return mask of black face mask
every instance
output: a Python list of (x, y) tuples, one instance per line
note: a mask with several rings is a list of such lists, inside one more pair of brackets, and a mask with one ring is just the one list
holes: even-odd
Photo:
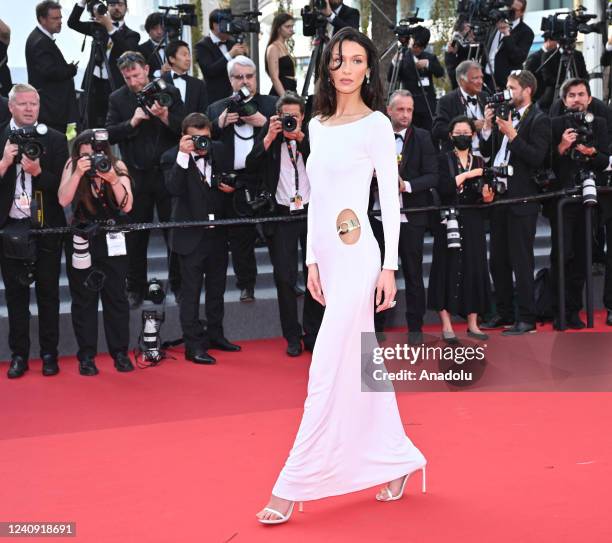
[(458, 135), (451, 138), (456, 149), (463, 151), (469, 149), (471, 146), (472, 140), (472, 136), (462, 135)]

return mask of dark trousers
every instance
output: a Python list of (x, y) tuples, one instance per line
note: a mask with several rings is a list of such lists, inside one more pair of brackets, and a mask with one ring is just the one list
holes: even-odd
[[(255, 225), (247, 225), (243, 226), (227, 226), (228, 234), (229, 248), (231, 252), (232, 264), (236, 278), (236, 285), (238, 289), (254, 288), (256, 283), (257, 269), (255, 254), (255, 244), (257, 236)], [(226, 218), (240, 218), (234, 208), (233, 201), (235, 193), (226, 196)]]
[[(110, 257), (106, 256), (93, 258), (91, 267), (87, 269), (75, 269), (71, 263), (71, 247), (68, 252), (67, 271), (72, 300), (71, 309), (72, 322), (78, 346), (77, 359), (82, 360), (87, 357), (94, 357), (98, 351), (98, 307), (100, 298), (102, 303), (104, 329), (109, 353), (114, 357), (119, 353), (127, 354), (129, 347), (129, 306), (124, 288), (128, 267), (128, 256), (118, 256)], [(97, 292), (86, 287), (85, 281), (94, 268), (105, 274), (105, 279), (101, 291)]]
[[(46, 235), (37, 237), (37, 259), (35, 265), (35, 292), (38, 309), (38, 320), (40, 351), (40, 355), (49, 354), (58, 355), (59, 329), (59, 282), (62, 246), (63, 237), (56, 235)], [(12, 353), (28, 359), (30, 352), (29, 322), (30, 318), (30, 287), (20, 283), (19, 277), (25, 271), (25, 265), (23, 261), (5, 257), (3, 251), (0, 251), (0, 266), (5, 287), (5, 295), (9, 320), (9, 347)]]
[[(193, 252), (187, 255), (178, 255), (182, 280), (181, 295), (179, 307), (179, 315), (186, 349), (192, 350), (199, 349), (207, 350), (210, 346), (210, 339), (220, 339), (224, 337), (223, 327), (224, 305), (228, 259), (226, 233), (218, 227), (206, 232)], [(205, 289), (205, 308), (207, 327), (205, 331), (199, 317), (200, 297), (203, 284)]]
[[(426, 226), (415, 225), (408, 222), (401, 222), (400, 227), (400, 234), (398, 250), (405, 284), (406, 314), (406, 320), (409, 331), (420, 331), (423, 324), (423, 318), (426, 310), (424, 281), (423, 280), (423, 251)], [(384, 259), (384, 240), (382, 224), (378, 219), (372, 217), (371, 222), (374, 235), (379, 244), (381, 255), (381, 266)], [(386, 319), (385, 312), (375, 313), (375, 331), (383, 331)]]
[[(283, 336), (289, 343), (299, 342), (302, 337), (302, 329), (298, 316), (298, 303), (294, 288), (297, 281), (299, 264), (298, 249), (301, 238), (307, 233), (307, 220), (295, 220), (276, 224), (272, 234), (268, 236), (268, 245), (270, 256), (273, 266), (273, 274), (276, 287), (280, 319)], [(323, 307), (311, 297), (310, 292), (306, 289), (303, 308), (304, 340), (307, 345), (313, 345), (322, 319)], [(277, 211), (282, 215), (289, 215), (289, 210), (284, 206), (277, 205)]]
[(513, 303), (513, 274), (516, 281), (516, 297), (518, 305), (518, 321), (535, 324), (534, 267), (535, 269), (534, 244), (538, 214), (517, 215), (509, 206), (499, 206), (491, 209), (490, 224), (490, 269), (493, 280), (497, 310), (498, 314), (507, 321), (515, 321), (515, 313)]
[[(575, 312), (580, 311), (583, 305), (583, 294), (586, 272), (585, 211), (582, 202), (564, 206), (563, 219), (563, 236), (564, 248), (563, 263), (565, 275), (565, 284), (566, 312)], [(557, 215), (555, 207), (550, 217), (551, 223), (551, 283), (553, 291), (553, 306), (556, 315), (558, 311), (558, 268), (560, 264), (558, 250), (559, 232), (557, 226)]]
[[(165, 187), (163, 175), (158, 169), (144, 170), (129, 169), (134, 181), (134, 204), (129, 216), (131, 223), (152, 222), (156, 210), (159, 221), (164, 222), (170, 220), (171, 204), (171, 198)], [(129, 265), (127, 277), (127, 289), (132, 292), (144, 292), (147, 281), (147, 252), (150, 234), (149, 230), (128, 232), (127, 238)], [(168, 253), (169, 269), (169, 282), (172, 289), (176, 290), (180, 285), (180, 275), (178, 259), (169, 249)], [(164, 230), (164, 235), (167, 241), (168, 230)]]

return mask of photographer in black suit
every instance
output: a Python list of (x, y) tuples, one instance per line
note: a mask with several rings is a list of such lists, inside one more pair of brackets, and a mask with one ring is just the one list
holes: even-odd
[[(234, 94), (210, 105), (207, 110), (207, 115), (213, 123), (213, 139), (219, 139), (226, 145), (230, 162), (237, 177), (238, 186), (247, 187), (255, 193), (259, 184), (259, 179), (245, 171), (246, 158), (252, 149), (255, 139), (262, 130), (267, 121), (275, 112), (276, 97), (257, 94), (257, 82), (256, 67), (252, 60), (244, 56), (238, 56), (226, 65)], [(232, 256), (232, 262), (237, 280), (237, 286), (241, 291), (240, 300), (244, 302), (253, 301), (257, 270), (254, 250), (257, 230), (251, 225), (244, 226), (233, 226), (229, 228), (229, 243)], [(244, 200), (244, 190), (222, 184), (219, 189), (227, 193), (226, 202), (228, 217), (238, 217), (234, 202)]]
[[(432, 127), (433, 115), (436, 110), (436, 95), (432, 77), (444, 77), (444, 70), (435, 55), (425, 51), (430, 39), (430, 31), (424, 27), (416, 26), (411, 39), (411, 46), (403, 57), (399, 68), (398, 79), (403, 89), (410, 91), (414, 99), (414, 111), (412, 124), (417, 127), (430, 131)], [(391, 81), (393, 67), (390, 63), (387, 77), (387, 81)]]
[[(150, 107), (141, 107), (137, 96), (149, 82), (149, 68), (141, 54), (136, 52), (125, 52), (117, 62), (127, 84), (111, 94), (106, 125), (111, 144), (118, 143), (121, 150), (121, 155), (134, 181), (134, 205), (130, 215), (131, 223), (152, 222), (155, 208), (160, 221), (167, 221), (170, 215), (170, 200), (159, 164), (162, 154), (174, 145), (181, 132), (181, 123), (184, 117), (184, 107), (177, 89), (169, 85), (166, 90), (172, 99), (171, 107), (162, 107), (156, 99)], [(138, 307), (142, 301), (147, 281), (147, 253), (149, 230), (129, 232), (128, 245), (129, 266), (127, 287), (131, 308)], [(179, 288), (178, 264), (170, 258), (170, 287), (176, 293)]]
[(243, 43), (237, 43), (230, 34), (219, 32), (219, 22), (229, 10), (214, 9), (210, 14), (209, 19), (210, 35), (201, 39), (195, 46), (196, 59), (208, 88), (209, 103), (213, 103), (226, 97), (232, 93), (232, 86), (228, 76), (227, 67), (228, 62), (240, 55), (248, 55), (248, 46)]
[[(495, 291), (497, 313), (482, 328), (489, 329), (507, 325), (514, 325), (502, 335), (519, 335), (535, 331), (534, 247), (537, 219), (540, 206), (538, 202), (525, 202), (517, 204), (498, 206), (490, 210), (490, 265)], [(497, 179), (508, 187), (503, 195), (497, 194), (497, 198), (517, 198), (537, 195), (538, 188), (534, 178), (535, 171), (546, 163), (550, 152), (551, 136), (550, 119), (531, 101), (537, 87), (536, 76), (525, 70), (509, 75), (506, 87), (511, 93), (511, 104), (514, 110), (506, 119), (495, 117), (493, 107), (487, 106), (485, 113), (485, 125), (482, 132), (481, 152), (483, 156), (491, 158), (493, 166), (511, 165), (513, 169), (513, 175), (505, 179)], [(516, 281), (516, 299), (518, 306), (518, 316), (516, 320), (513, 303), (513, 273)]]
[(29, 84), (38, 90), (40, 98), (40, 122), (44, 123), (58, 131), (65, 134), (68, 123), (76, 119), (76, 98), (73, 78), (77, 71), (75, 63), (67, 63), (57, 45), (53, 36), (61, 31), (62, 20), (61, 7), (57, 2), (47, 0), (37, 5), (36, 12), (38, 25), (27, 38), (25, 50)]
[(482, 92), (483, 86), (483, 73), (479, 63), (468, 60), (460, 63), (456, 69), (456, 75), (459, 87), (443, 96), (438, 101), (436, 113), (433, 124), (432, 133), (435, 142), (439, 142), (444, 152), (450, 150), (454, 147), (449, 138), (449, 126), (452, 119), (461, 116), (466, 116), (474, 121), (476, 132), (472, 144), (472, 153), (478, 155), (480, 144), (479, 136), (484, 124), (484, 99), (486, 95)]
[[(322, 12), (327, 18), (328, 22), (332, 28), (332, 35), (339, 31), (339, 30), (348, 26), (359, 30), (360, 14), (359, 10), (350, 7), (343, 4), (343, 0), (326, 0), (326, 7)], [(312, 34), (314, 36), (314, 28)]]
[(170, 66), (167, 61), (166, 44), (162, 42), (164, 37), (165, 31), (163, 24), (163, 16), (159, 11), (148, 15), (145, 21), (145, 30), (149, 36), (148, 40), (138, 46), (138, 51), (141, 52), (150, 68), (151, 75), (157, 78), (170, 71)]
[(0, 253), (0, 265), (4, 282), (9, 321), (9, 347), (12, 353), (12, 359), (8, 374), (9, 379), (22, 376), (28, 368), (30, 349), (29, 325), (30, 317), (30, 284), (34, 279), (38, 313), (38, 322), (40, 353), (43, 363), (43, 375), (55, 375), (59, 370), (57, 359), (59, 335), (59, 283), (62, 243), (62, 235), (46, 235), (35, 238), (35, 245), (20, 259), (15, 258), (15, 245), (6, 243), (7, 229), (24, 233), (33, 226), (60, 227), (66, 224), (63, 210), (59, 204), (57, 195), (63, 168), (68, 156), (66, 136), (50, 128), (45, 135), (37, 136), (33, 139), (41, 143), (45, 151), (39, 159), (31, 159), (19, 151), (18, 145), (10, 142), (9, 135), (13, 129), (32, 127), (38, 124), (39, 100), (37, 91), (30, 85), (19, 84), (14, 86), (9, 94), (9, 107), (13, 118), (0, 134), (0, 148), (3, 154), (0, 163), (0, 226), (5, 232)]
[[(597, 175), (607, 168), (609, 163), (608, 142), (605, 119), (596, 116), (592, 123), (581, 122), (570, 113), (552, 118), (553, 169), (562, 188), (573, 188), (581, 185), (580, 172), (590, 171)], [(560, 264), (557, 249), (558, 232), (556, 206), (555, 202), (545, 207), (551, 223), (551, 264), (553, 292), (557, 294), (557, 272), (559, 264), (565, 267), (566, 313), (566, 322), (568, 327), (574, 329), (584, 328), (585, 324), (578, 315), (581, 310), (585, 277), (585, 263), (586, 259), (585, 238), (584, 209), (582, 204), (569, 205), (564, 208), (563, 218), (564, 252), (564, 262)], [(592, 98), (588, 81), (581, 79), (569, 79), (562, 85), (561, 96), (567, 111), (574, 113), (586, 113)], [(578, 131), (582, 127), (588, 127), (592, 132), (591, 142), (577, 144)], [(557, 318), (554, 324), (558, 329), (558, 310), (555, 297), (555, 311)], [(599, 175), (599, 181), (603, 181), (603, 176)]]
[(510, 22), (503, 19), (497, 22), (495, 27), (488, 37), (486, 51), (483, 57), (483, 65), (485, 72), (485, 83), (491, 91), (505, 88), (507, 79), (511, 71), (521, 69), (528, 55), (534, 39), (534, 33), (528, 25), (522, 21), (527, 5), (527, 0), (514, 0), (511, 6), (511, 13)]
[[(90, 61), (87, 67), (87, 73), (93, 70), (91, 79), (82, 81), (82, 89), (90, 89), (87, 107), (87, 127), (103, 127), (107, 114), (109, 97), (113, 88), (118, 90), (124, 83), (123, 78), (117, 64), (117, 60), (125, 51), (137, 51), (140, 35), (126, 26), (124, 20), (127, 10), (127, 0), (108, 0), (108, 13), (104, 15), (96, 15), (92, 21), (84, 22), (80, 20), (86, 5), (86, 0), (80, 0), (73, 8), (68, 21), (69, 28), (88, 36), (93, 36), (101, 43), (101, 51), (105, 51), (111, 74), (107, 73), (102, 54), (98, 55)], [(110, 81), (114, 84), (112, 88)]]
[[(429, 190), (436, 187), (438, 182), (438, 163), (435, 150), (429, 132), (412, 125), (414, 102), (411, 92), (404, 90), (397, 90), (390, 96), (387, 108), (387, 114), (391, 121), (395, 134), (398, 159), (400, 207), (424, 207), (430, 204), (429, 197)], [(399, 246), (398, 250), (405, 282), (406, 314), (410, 343), (421, 344), (423, 319), (426, 310), (425, 301), (425, 289), (423, 279), (423, 251), (425, 231), (428, 225), (428, 212), (416, 212), (401, 215)], [(370, 220), (375, 235), (381, 248), (381, 258), (384, 258), (384, 248), (383, 231), (380, 217), (375, 217)], [(375, 321), (377, 332), (384, 329), (384, 312), (375, 313)], [(373, 209), (381, 209), (376, 192)]]
[(188, 44), (180, 40), (175, 40), (168, 44), (166, 48), (167, 61), (171, 67), (170, 71), (163, 75), (162, 77), (167, 83), (176, 87), (179, 91), (183, 102), (185, 106), (185, 115), (196, 112), (204, 113), (208, 105), (208, 94), (205, 82), (189, 75), (189, 71), (191, 66), (191, 56)]
[[(213, 347), (226, 351), (240, 351), (240, 346), (231, 343), (225, 338), (223, 330), (224, 298), (228, 260), (227, 243), (227, 231), (225, 227), (199, 227), (170, 230), (169, 245), (179, 258), (182, 281), (182, 291), (179, 303), (181, 324), (185, 346), (185, 358), (197, 364), (215, 364), (215, 359), (206, 352)], [(224, 219), (224, 195), (214, 185), (214, 176), (226, 170), (223, 143), (210, 141), (212, 125), (206, 116), (200, 113), (193, 113), (184, 118), (182, 125), (182, 136), (178, 146), (166, 152), (162, 158), (162, 166), (165, 172), (165, 184), (172, 197), (172, 222)], [(203, 282), (205, 287), (206, 330), (199, 319), (200, 298)]]
[[(305, 101), (295, 93), (289, 91), (276, 102), (276, 114), (271, 117), (266, 129), (262, 129), (246, 162), (247, 170), (261, 176), (265, 190), (275, 196), (276, 208), (273, 214), (286, 216), (307, 213), (310, 194), (310, 186), (305, 167), (310, 151), (308, 136), (304, 125)], [(298, 247), (301, 238), (305, 238), (307, 231), (307, 220), (295, 220), (281, 223), (272, 223), (267, 233), (269, 250), (274, 272), (282, 331), (288, 345), (286, 353), (294, 358), (302, 353), (302, 327), (299, 322), (297, 300), (294, 288), (298, 274)], [(307, 290), (305, 294), (303, 313), (305, 347), (312, 349), (322, 317), (323, 307), (315, 301)]]

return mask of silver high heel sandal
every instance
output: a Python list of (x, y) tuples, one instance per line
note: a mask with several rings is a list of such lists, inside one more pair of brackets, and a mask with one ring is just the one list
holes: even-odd
[(401, 487), (399, 493), (394, 497), (389, 487), (387, 485), (382, 491), (387, 493), (387, 497), (380, 498), (376, 495), (376, 499), (383, 502), (399, 500), (403, 495), (404, 489), (407, 481), (411, 474), (416, 471), (420, 470), (422, 474), (422, 493), (426, 493), (426, 465), (413, 471), (403, 477)]
[[(280, 518), (274, 519), (258, 519), (260, 523), (264, 524), (269, 525), (279, 524), (287, 522), (290, 518), (292, 514), (295, 502), (291, 502), (291, 504), (286, 514), (284, 515), (278, 511), (272, 508), (267, 507), (262, 510), (273, 514), (278, 516)], [(303, 513), (303, 502), (299, 501), (298, 504), (299, 511)]]

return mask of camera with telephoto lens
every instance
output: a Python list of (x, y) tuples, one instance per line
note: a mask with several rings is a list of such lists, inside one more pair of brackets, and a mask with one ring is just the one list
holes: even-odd
[(310, 0), (310, 3), (302, 8), (300, 12), (303, 24), (303, 35), (309, 37), (315, 36), (317, 29), (325, 29), (328, 23), (327, 17), (322, 13), (326, 8), (327, 4), (325, 0)]
[(513, 176), (513, 169), (512, 165), (500, 165), (502, 166), (483, 167), (483, 173), (481, 177), (468, 179), (464, 184), (464, 189), (473, 192), (477, 194), (481, 194), (483, 187), (488, 186), (495, 194), (504, 194), (507, 190), (507, 178)]
[(578, 33), (586, 34), (594, 32), (602, 34), (604, 30), (602, 23), (587, 23), (598, 16), (594, 14), (586, 14), (586, 8), (580, 5), (577, 9), (567, 12), (559, 12), (542, 18), (540, 30), (549, 34), (551, 39), (557, 41), (562, 46), (566, 47), (575, 45), (577, 39)]
[(211, 140), (209, 136), (203, 135), (192, 135), (192, 142), (193, 140), (195, 150), (205, 151), (209, 152), (211, 145)]
[(162, 304), (165, 298), (165, 291), (161, 282), (158, 279), (154, 278), (148, 281), (145, 294), (144, 299), (152, 302), (157, 305)]
[(298, 123), (296, 118), (291, 115), (287, 114), (281, 116), (280, 120), (282, 124), (283, 131), (288, 132), (292, 132), (296, 130)]
[(269, 191), (261, 190), (258, 192), (254, 192), (248, 187), (244, 187), (245, 198), (246, 202), (253, 214), (261, 213), (272, 213), (275, 209), (275, 199)]
[(441, 210), (441, 215), (442, 223), (446, 223), (447, 245), (448, 249), (461, 249), (461, 237), (458, 219), (459, 210), (450, 207), (449, 209)]
[(459, 18), (469, 23), (474, 36), (475, 42), (482, 43), (486, 43), (487, 38), (491, 30), (498, 21), (504, 20), (508, 22), (512, 20), (514, 11), (511, 6), (514, 0), (458, 0), (457, 5), (456, 12)]
[(90, 251), (90, 242), (98, 232), (99, 228), (99, 223), (79, 223), (71, 227), (72, 239), (73, 246), (72, 263), (73, 268), (80, 270), (89, 269), (92, 265), (92, 261)]
[(424, 19), (418, 17), (419, 8), (417, 8), (414, 16), (404, 18), (399, 20), (396, 26), (390, 28), (402, 44), (407, 44), (417, 28), (423, 28), (419, 26), (414, 26), (424, 21)]
[(222, 172), (224, 173), (213, 173), (211, 180), (211, 188), (219, 188), (219, 184), (222, 183), (228, 186), (233, 188), (237, 188), (237, 175), (234, 173), (228, 173)]
[(587, 206), (593, 206), (597, 204), (597, 183), (595, 174), (589, 170), (582, 169), (578, 171), (575, 182), (577, 187), (581, 189), (583, 204)]
[(90, 170), (86, 173), (91, 177), (95, 176), (97, 172), (107, 173), (111, 170), (112, 166), (111, 160), (104, 150), (108, 144), (108, 131), (105, 129), (93, 129), (92, 137), (90, 141), (93, 151), (89, 156), (91, 163)]
[(92, 18), (94, 18), (97, 16), (103, 16), (107, 14), (108, 10), (106, 3), (102, 0), (88, 0), (86, 6), (86, 7)]
[(44, 153), (45, 149), (43, 144), (39, 138), (47, 134), (49, 128), (44, 124), (40, 123), (34, 126), (29, 126), (12, 129), (9, 133), (8, 138), (11, 144), (16, 144), (18, 148), (17, 156), (15, 158), (16, 163), (20, 161), (23, 154), (31, 160), (39, 159)]
[(245, 34), (250, 33), (258, 34), (260, 31), (260, 25), (258, 18), (262, 13), (258, 11), (251, 11), (245, 12), (240, 15), (232, 14), (228, 8), (224, 10), (219, 10), (219, 16), (218, 23), (220, 32), (233, 35), (237, 43), (244, 43), (245, 39)]
[(161, 107), (171, 107), (174, 101), (172, 96), (168, 89), (167, 83), (163, 79), (158, 78), (147, 84), (141, 91), (136, 94), (136, 99), (139, 106), (145, 110), (153, 106), (156, 101)]
[[(186, 26), (194, 27), (198, 26), (198, 21), (196, 11), (196, 6), (193, 4), (178, 4), (175, 6), (159, 6), (158, 10), (163, 11), (162, 18), (162, 25), (167, 35), (168, 41), (173, 41), (181, 39), (183, 34), (183, 27)], [(170, 11), (175, 11), (177, 14), (170, 14)]]
[(239, 117), (246, 117), (255, 114), (258, 110), (256, 102), (252, 100), (252, 97), (247, 86), (242, 86), (239, 91), (229, 98), (227, 109), (228, 113), (238, 113)]
[(595, 147), (593, 122), (594, 123), (595, 117), (592, 112), (568, 111), (565, 115), (569, 121), (576, 135), (576, 139), (572, 145), (570, 152), (570, 159), (578, 161), (589, 161), (590, 157), (579, 152), (575, 147), (580, 144), (589, 147)]

